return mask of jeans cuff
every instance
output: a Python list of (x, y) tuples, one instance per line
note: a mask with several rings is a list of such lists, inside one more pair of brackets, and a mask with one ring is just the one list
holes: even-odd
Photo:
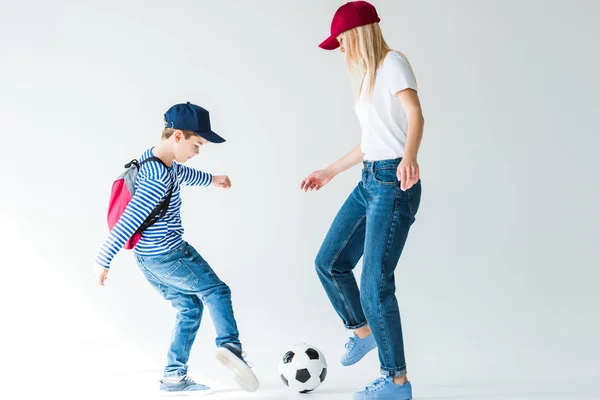
[(385, 368), (382, 366), (380, 370), (381, 374), (385, 376), (397, 377), (401, 377), (406, 375), (407, 373), (407, 369), (405, 365), (403, 368), (398, 369), (390, 368)]
[(163, 377), (164, 378), (169, 379), (182, 377), (186, 375), (187, 373), (187, 369), (180, 369), (174, 371), (164, 372)]
[(345, 325), (346, 329), (353, 330), (366, 326), (369, 323), (366, 321), (363, 322), (355, 325)]

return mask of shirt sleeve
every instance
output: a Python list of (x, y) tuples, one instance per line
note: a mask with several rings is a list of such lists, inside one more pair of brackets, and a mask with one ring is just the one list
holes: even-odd
[(171, 184), (171, 180), (168, 173), (163, 167), (155, 171), (150, 169), (143, 175), (140, 170), (138, 186), (131, 200), (128, 204), (120, 218), (111, 231), (99, 251), (95, 262), (100, 266), (108, 269), (112, 260), (123, 246), (129, 240), (159, 203), (166, 195)]
[(394, 95), (401, 91), (409, 88), (417, 91), (417, 83), (409, 62), (403, 56), (396, 52), (391, 52), (386, 58), (382, 67), (382, 73), (389, 89), (392, 95)]
[(213, 179), (213, 175), (181, 164), (175, 164), (175, 171), (177, 175), (179, 182), (187, 186), (211, 186)]

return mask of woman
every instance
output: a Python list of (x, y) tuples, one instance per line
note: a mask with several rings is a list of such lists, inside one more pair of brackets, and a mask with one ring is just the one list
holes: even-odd
[[(383, 376), (371, 383), (362, 391), (355, 394), (355, 399), (384, 399), (405, 400), (412, 399), (412, 389), (407, 377), (400, 313), (395, 295), (394, 272), (419, 206), (421, 193), (417, 155), (422, 136), (424, 121), (418, 96), (416, 80), (405, 56), (390, 49), (384, 40), (378, 23), (380, 19), (372, 5), (362, 0), (344, 4), (335, 14), (331, 26), (331, 36), (319, 46), (330, 51), (337, 48), (345, 55), (349, 69), (359, 74), (360, 85), (356, 95), (355, 110), (362, 128), (361, 144), (349, 153), (325, 169), (314, 172), (302, 181), (301, 188), (305, 191), (319, 190), (338, 174), (363, 161), (362, 179), (346, 201), (331, 225), (316, 259), (317, 273), (332, 304), (347, 328), (354, 330), (341, 361), (344, 366), (355, 364), (371, 350), (377, 347)], [(352, 270), (362, 256), (363, 262), (360, 293)]]

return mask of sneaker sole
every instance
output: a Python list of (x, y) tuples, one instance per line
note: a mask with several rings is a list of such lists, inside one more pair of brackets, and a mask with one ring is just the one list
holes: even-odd
[(221, 347), (217, 349), (216, 356), (217, 360), (225, 366), (235, 372), (235, 380), (242, 389), (249, 392), (253, 392), (257, 390), (260, 385), (256, 376), (249, 366), (248, 366), (232, 352), (226, 348)]
[(213, 394), (213, 391), (209, 389), (209, 390), (184, 391), (175, 391), (171, 392), (165, 391), (161, 391), (160, 394), (161, 397), (169, 397), (190, 396), (202, 396), (209, 395)]
[(384, 395), (375, 395), (364, 397), (366, 396), (355, 396), (354, 399), (357, 400), (412, 400), (413, 397), (398, 397), (398, 395), (392, 394), (388, 394)]

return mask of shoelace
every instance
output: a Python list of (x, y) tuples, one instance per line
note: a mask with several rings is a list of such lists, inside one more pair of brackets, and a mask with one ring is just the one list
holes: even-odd
[(247, 355), (248, 354), (244, 351), (243, 350), (240, 354), (241, 357), (243, 361), (247, 364), (249, 368), (253, 368), (253, 364), (245, 359)]
[(349, 341), (345, 344), (345, 347), (350, 351), (352, 350), (355, 345), (357, 341), (358, 340), (354, 337), (349, 337)]
[(373, 382), (368, 386), (366, 387), (366, 391), (373, 392), (371, 391), (376, 391), (382, 388), (387, 382), (387, 378), (385, 377), (380, 377)]
[(185, 375), (181, 381), (183, 383), (187, 383), (193, 385), (197, 385), (198, 383), (192, 378), (186, 375), (186, 377)]

